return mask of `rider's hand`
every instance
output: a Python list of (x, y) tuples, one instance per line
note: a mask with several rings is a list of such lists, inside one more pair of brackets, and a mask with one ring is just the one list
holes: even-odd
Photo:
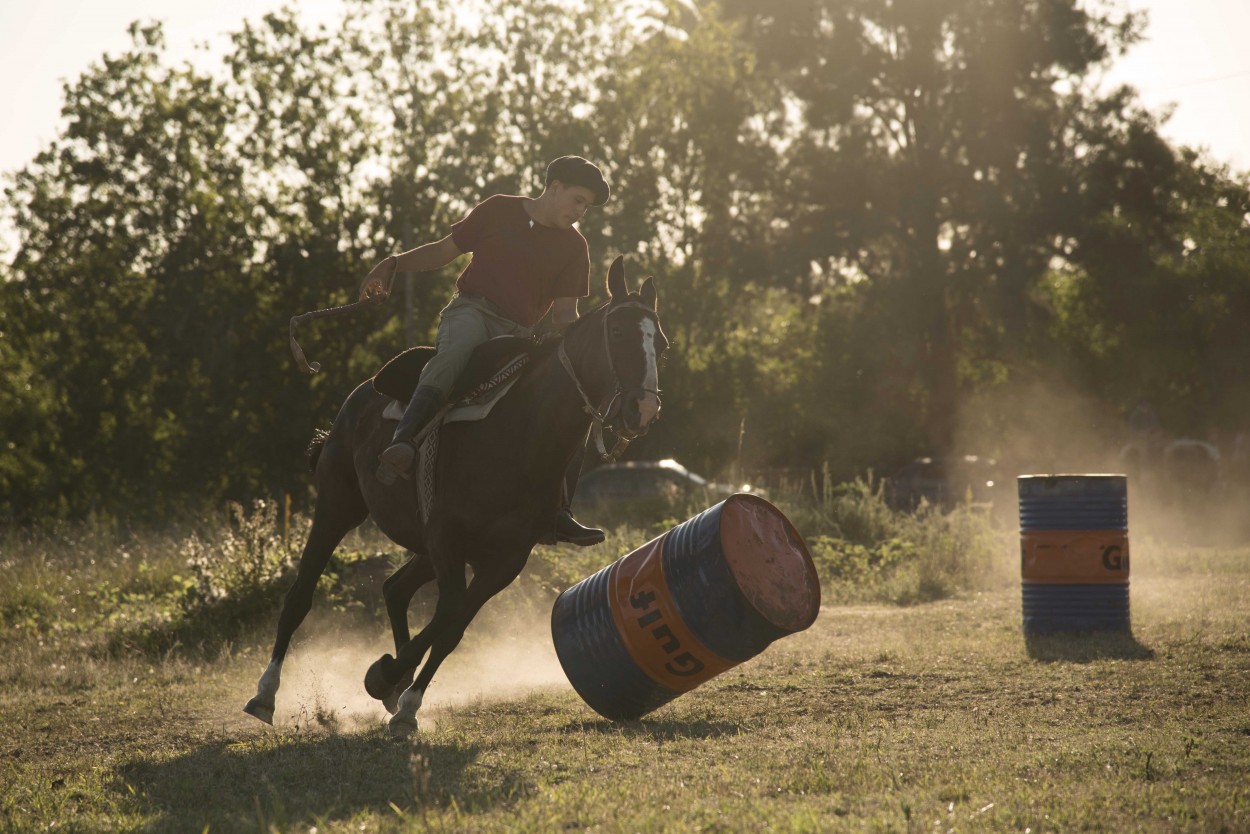
[(372, 296), (379, 296), (383, 298), (388, 297), (397, 267), (397, 258), (392, 255), (384, 259), (371, 269), (360, 287), (359, 300), (363, 301)]

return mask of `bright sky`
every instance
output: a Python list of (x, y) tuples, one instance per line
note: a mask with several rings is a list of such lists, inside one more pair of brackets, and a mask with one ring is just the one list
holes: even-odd
[(1245, 49), (1250, 26), (1250, 3), (1245, 0), (1127, 0), (1127, 8), (1148, 10), (1150, 19), (1145, 42), (1137, 46), (1115, 66), (1108, 80), (1137, 87), (1145, 104), (1155, 112), (1174, 104), (1175, 112), (1163, 129), (1165, 136), (1188, 145), (1207, 147), (1215, 159), (1241, 170), (1250, 170), (1250, 50)]
[(305, 0), (285, 4), (280, 0), (61, 0), (0, 0), (0, 135), (0, 172), (11, 173), (33, 158), (58, 132), (63, 84), (77, 78), (105, 52), (117, 54), (130, 46), (128, 27), (133, 20), (159, 20), (164, 24), (170, 64), (204, 55), (195, 47), (206, 42), (220, 55), (226, 50), (226, 33), (237, 30), (245, 19), (255, 20), (288, 4), (297, 7), (300, 19), (309, 24), (334, 23), (342, 6), (339, 0)]
[[(207, 41), (221, 45), (223, 34), (282, 5), (281, 0), (25, 0), (0, 0), (0, 143), (0, 172), (12, 172), (30, 160), (57, 132), (63, 82), (75, 78), (104, 52), (116, 52), (128, 46), (127, 26), (134, 19), (163, 20), (172, 59), (191, 58), (195, 45)], [(1111, 80), (1134, 84), (1152, 110), (1174, 101), (1177, 109), (1164, 134), (1185, 144), (1207, 146), (1216, 159), (1250, 170), (1250, 54), (1243, 45), (1250, 28), (1250, 3), (1245, 0), (1127, 0), (1129, 7), (1149, 9), (1152, 19), (1147, 42), (1135, 49), (1111, 75)], [(302, 0), (297, 4), (303, 21), (315, 23), (335, 21), (340, 0)]]

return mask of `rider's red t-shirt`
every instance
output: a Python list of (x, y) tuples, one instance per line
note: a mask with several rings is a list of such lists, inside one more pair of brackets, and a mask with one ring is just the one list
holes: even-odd
[(589, 255), (586, 240), (576, 228), (558, 229), (532, 221), (524, 207), (525, 197), (494, 195), (478, 205), (463, 219), (452, 226), (452, 238), (461, 252), (473, 252), (472, 260), (456, 281), (457, 291), (484, 296), (518, 324), (531, 327), (544, 317), (556, 298), (589, 296)]

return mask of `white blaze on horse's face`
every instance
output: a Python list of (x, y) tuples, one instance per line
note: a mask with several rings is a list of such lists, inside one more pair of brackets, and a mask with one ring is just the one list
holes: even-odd
[(660, 412), (660, 403), (658, 395), (658, 356), (656, 345), (658, 327), (651, 318), (643, 317), (640, 322), (643, 338), (643, 347), (646, 359), (646, 370), (643, 384), (644, 392), (638, 403), (641, 427), (647, 428)]

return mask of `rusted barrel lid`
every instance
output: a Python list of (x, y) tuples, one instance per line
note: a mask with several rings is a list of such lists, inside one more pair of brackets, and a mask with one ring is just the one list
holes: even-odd
[(713, 651), (739, 661), (752, 657), (774, 640), (810, 627), (819, 612), (820, 588), (815, 568), (805, 543), (786, 517), (772, 504), (753, 494), (736, 494), (671, 530), (665, 549), (665, 575), (686, 622)]

